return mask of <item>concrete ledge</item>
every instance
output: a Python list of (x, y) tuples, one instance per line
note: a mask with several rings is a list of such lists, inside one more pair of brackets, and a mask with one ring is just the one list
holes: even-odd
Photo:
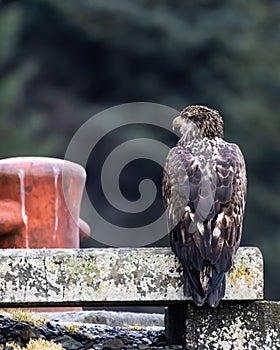
[[(169, 248), (137, 248), (133, 249), (123, 248), (113, 248), (101, 249), (96, 249), (14, 249), (0, 250), (0, 307), (15, 306), (48, 306), (111, 304), (119, 305), (123, 303), (140, 304), (167, 305), (171, 303), (186, 300), (183, 295), (181, 268), (177, 260)], [(225, 300), (259, 300), (263, 298), (263, 262), (261, 253), (258, 248), (248, 248), (244, 247), (239, 249), (234, 264), (233, 268), (227, 276), (227, 283)]]
[(217, 308), (213, 309), (205, 305), (200, 308), (196, 307), (193, 303), (186, 303), (179, 305), (169, 307), (166, 313), (166, 330), (168, 338), (170, 344), (182, 344), (185, 349), (222, 350), (226, 349), (239, 350), (275, 350), (280, 349), (280, 302), (222, 301)]

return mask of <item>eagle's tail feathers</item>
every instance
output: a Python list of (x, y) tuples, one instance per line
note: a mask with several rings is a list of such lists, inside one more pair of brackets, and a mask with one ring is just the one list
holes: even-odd
[(199, 272), (198, 270), (194, 268), (190, 271), (189, 267), (188, 266), (184, 266), (184, 295), (187, 297), (191, 296), (194, 301), (198, 306), (203, 305), (207, 298), (207, 296), (204, 292), (201, 285), (199, 276)]
[(189, 282), (189, 278), (187, 276), (185, 269), (184, 269), (183, 273), (184, 271), (184, 296), (189, 297), (191, 297)]
[(184, 265), (184, 295), (187, 297), (191, 296), (193, 299), (196, 305), (200, 306), (207, 302), (210, 306), (215, 307), (217, 306), (220, 300), (224, 297), (225, 293), (225, 273), (223, 272), (219, 273), (215, 271), (215, 267), (209, 265), (204, 273), (211, 271), (211, 275), (205, 275), (203, 282), (202, 278), (203, 272), (199, 271), (195, 268), (189, 269), (189, 266)]
[(225, 273), (221, 273), (223, 274), (220, 274), (219, 282), (217, 283), (215, 288), (212, 288), (212, 290), (208, 295), (207, 299), (207, 303), (212, 307), (217, 307), (217, 306), (222, 298), (224, 297), (225, 293)]

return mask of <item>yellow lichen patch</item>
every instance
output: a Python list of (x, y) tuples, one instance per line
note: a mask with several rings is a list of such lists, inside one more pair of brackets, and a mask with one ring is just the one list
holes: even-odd
[(4, 315), (20, 322), (26, 322), (32, 324), (32, 325), (40, 327), (44, 325), (48, 322), (48, 319), (42, 316), (40, 316), (27, 310), (17, 309), (9, 309), (6, 311), (1, 310), (1, 314), (5, 314)]
[[(36, 340), (31, 339), (27, 345), (25, 346), (27, 347), (21, 348), (18, 344), (11, 342), (13, 343), (8, 343), (4, 346), (7, 347), (9, 347), (13, 349), (14, 350), (19, 350), (23, 349), (30, 350), (64, 350), (64, 349), (61, 345), (57, 344), (52, 341), (51, 342), (44, 340), (40, 339)], [(0, 347), (0, 350), (4, 349), (2, 348), (4, 347)]]
[(249, 272), (251, 271), (243, 265), (241, 263), (241, 265), (237, 267), (234, 265), (228, 274), (230, 280), (233, 285), (236, 285), (238, 282), (242, 277), (245, 279), (246, 283), (250, 284), (255, 277), (253, 273)]

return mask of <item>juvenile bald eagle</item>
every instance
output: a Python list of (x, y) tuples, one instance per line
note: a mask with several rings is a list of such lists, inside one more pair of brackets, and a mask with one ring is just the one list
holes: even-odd
[(184, 292), (186, 296), (191, 296), (197, 305), (201, 305), (206, 302), (215, 308), (225, 293), (225, 273), (231, 268), (234, 256), (240, 244), (244, 211), (246, 198), (246, 170), (243, 156), (238, 146), (227, 142), (223, 140), (223, 122), (219, 112), (204, 106), (195, 105), (186, 107), (173, 121), (173, 128), (178, 128), (182, 136), (175, 147), (171, 149), (167, 157), (163, 178), (163, 199), (167, 214), (168, 228), (170, 232), (170, 241), (172, 249), (182, 264), (184, 276)]

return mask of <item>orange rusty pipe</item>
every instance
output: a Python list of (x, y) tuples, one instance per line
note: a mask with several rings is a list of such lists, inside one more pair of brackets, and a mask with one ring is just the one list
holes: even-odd
[(0, 160), (0, 248), (79, 248), (80, 240), (90, 236), (90, 227), (79, 216), (82, 194), (85, 183), (86, 175), (84, 168), (77, 164), (60, 159), (41, 157), (19, 157)]
[(91, 231), (90, 227), (83, 219), (79, 218), (78, 223), (79, 228), (79, 232), (80, 240), (83, 240), (91, 236)]
[(13, 234), (20, 230), (24, 225), (21, 210), (21, 205), (19, 202), (12, 200), (7, 199), (3, 200), (0, 200), (0, 236), (6, 235), (12, 233)]

